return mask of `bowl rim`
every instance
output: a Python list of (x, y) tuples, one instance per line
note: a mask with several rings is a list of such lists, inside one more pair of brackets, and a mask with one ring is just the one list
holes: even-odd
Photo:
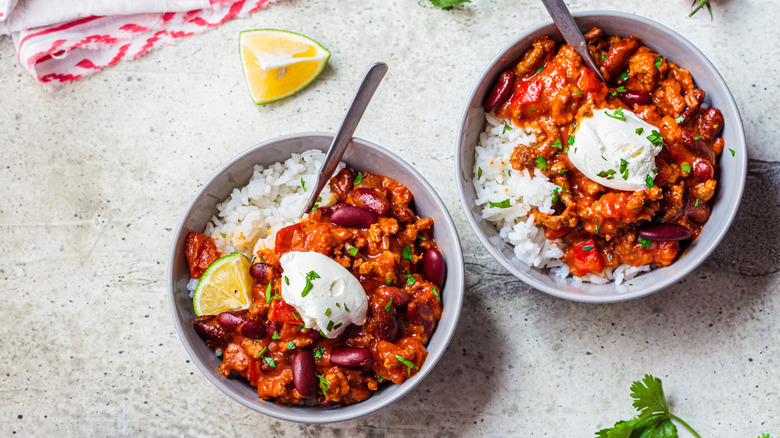
[(726, 92), (723, 97), (726, 105), (736, 116), (736, 123), (729, 127), (736, 130), (734, 135), (741, 141), (733, 147), (739, 150), (741, 167), (739, 171), (741, 175), (737, 189), (737, 200), (727, 209), (728, 219), (715, 238), (698, 258), (694, 260), (688, 269), (675, 275), (667, 276), (650, 288), (633, 292), (605, 295), (596, 295), (574, 294), (549, 286), (524, 273), (511, 264), (480, 230), (476, 220), (470, 211), (471, 206), (467, 202), (464, 182), (460, 172), (462, 164), (460, 149), (465, 133), (470, 106), (476, 95), (480, 86), (486, 79), (492, 67), (499, 62), (503, 56), (528, 36), (555, 23), (547, 21), (522, 31), (515, 39), (498, 52), (483, 70), (469, 95), (462, 114), (455, 144), (455, 178), (461, 205), (472, 230), (493, 258), (517, 278), (534, 288), (558, 298), (587, 303), (608, 303), (632, 300), (660, 291), (686, 276), (700, 265), (709, 257), (725, 236), (732, 224), (743, 196), (747, 171), (747, 152), (745, 134), (739, 109), (726, 82), (707, 56), (683, 36), (662, 24), (644, 17), (620, 11), (595, 10), (572, 13), (575, 19), (597, 18), (602, 19), (617, 18), (631, 20), (656, 28), (670, 36), (689, 51), (699, 55), (704, 64), (713, 74), (715, 81), (720, 83)]
[[(351, 140), (386, 155), (397, 162), (430, 193), (434, 203), (433, 208), (441, 211), (445, 219), (444, 227), (454, 235), (453, 246), (449, 251), (453, 254), (453, 260), (461, 262), (452, 267), (447, 265), (448, 273), (452, 270), (455, 282), (452, 289), (448, 289), (447, 299), (453, 302), (452, 317), (444, 325), (441, 320), (436, 328), (434, 335), (441, 333), (441, 349), (434, 355), (426, 348), (427, 355), (425, 364), (414, 377), (395, 387), (401, 387), (389, 397), (373, 404), (376, 399), (373, 395), (363, 402), (331, 408), (311, 407), (319, 411), (326, 411), (332, 413), (326, 418), (308, 418), (305, 413), (293, 410), (287, 411), (288, 406), (267, 402), (281, 410), (270, 409), (254, 400), (250, 401), (231, 392), (224, 382), (224, 378), (215, 374), (212, 369), (200, 360), (184, 335), (182, 322), (177, 314), (176, 286), (173, 276), (173, 269), (177, 256), (176, 247), (187, 221), (198, 201), (205, 193), (211, 183), (236, 163), (245, 159), (257, 150), (270, 146), (278, 142), (293, 139), (316, 137), (333, 138), (335, 134), (323, 132), (302, 132), (283, 135), (266, 140), (248, 148), (232, 158), (211, 175), (192, 198), (183, 213), (172, 238), (167, 270), (168, 301), (174, 325), (182, 345), (192, 361), (201, 372), (210, 382), (231, 399), (252, 410), (279, 419), (310, 424), (322, 424), (350, 420), (372, 413), (397, 401), (409, 393), (426, 378), (446, 352), (453, 337), (462, 311), (465, 289), (465, 272), (461, 242), (456, 227), (448, 210), (438, 194), (430, 184), (414, 167), (394, 153), (372, 142), (356, 137)], [(289, 408), (301, 408), (295, 404)]]

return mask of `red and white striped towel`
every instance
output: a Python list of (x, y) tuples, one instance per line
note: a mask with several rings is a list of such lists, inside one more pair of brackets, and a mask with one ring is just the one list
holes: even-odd
[(0, 34), (10, 34), (17, 50), (19, 62), (48, 90), (53, 91), (64, 83), (78, 79), (125, 59), (131, 59), (141, 56), (154, 48), (175, 43), (178, 39), (199, 33), (237, 17), (245, 16), (265, 6), (270, 0), (139, 0), (127, 1), (105, 0), (75, 1), (47, 0), (0, 0)]

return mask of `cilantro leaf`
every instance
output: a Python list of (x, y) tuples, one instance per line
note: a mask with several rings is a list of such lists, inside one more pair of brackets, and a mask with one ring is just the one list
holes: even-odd
[(458, 5), (465, 3), (470, 3), (470, 0), (430, 0), (433, 5), (440, 8), (447, 10), (452, 8), (453, 6)]
[(661, 380), (650, 375), (645, 375), (642, 382), (637, 381), (632, 384), (630, 397), (634, 398), (633, 406), (640, 411), (641, 415), (646, 415), (659, 412), (669, 412), (669, 410), (663, 390)]
[(672, 420), (681, 424), (697, 438), (702, 437), (684, 421), (670, 412), (664, 393), (661, 380), (650, 375), (645, 375), (641, 381), (635, 381), (631, 386), (631, 396), (634, 400), (633, 405), (641, 414), (627, 421), (619, 421), (612, 427), (595, 432), (598, 438), (678, 438), (677, 427)]

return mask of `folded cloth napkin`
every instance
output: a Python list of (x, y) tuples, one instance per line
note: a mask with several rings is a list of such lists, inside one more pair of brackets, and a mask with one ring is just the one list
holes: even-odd
[(245, 16), (265, 6), (270, 0), (84, 0), (72, 1), (50, 0), (0, 0), (0, 35), (11, 35), (21, 63), (47, 90), (53, 91), (64, 83), (78, 79), (125, 59), (136, 58), (155, 48), (175, 43), (178, 39), (199, 33), (237, 17)]

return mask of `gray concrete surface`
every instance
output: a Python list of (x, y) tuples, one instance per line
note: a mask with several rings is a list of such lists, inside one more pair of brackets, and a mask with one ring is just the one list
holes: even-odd
[[(767, 432), (780, 437), (780, 257), (778, 253), (780, 186), (778, 105), (780, 82), (780, 34), (776, 29), (780, 11), (773, 1), (713, 0), (715, 17), (711, 22), (705, 12), (687, 19), (690, 1), (644, 2), (608, 0), (568, 2), (572, 10), (603, 9), (630, 11), (667, 24), (707, 53), (729, 85), (742, 112), (752, 161), (742, 208), (725, 240), (705, 264), (673, 287), (641, 300), (611, 305), (586, 305), (552, 298), (519, 283), (485, 253), (464, 218), (453, 183), (453, 148), (462, 106), (476, 78), (492, 56), (524, 29), (548, 19), (538, 1), (477, 0), (457, 10), (441, 11), (420, 0), (378, 2), (283, 0), (251, 16), (112, 68), (48, 94), (19, 66), (10, 39), (0, 39), (0, 309), (0, 435), (5, 436), (371, 436), (471, 436), (588, 437), (602, 427), (633, 415), (628, 386), (647, 372), (662, 378), (674, 410), (706, 437), (754, 437)], [(213, 387), (190, 362), (175, 333), (167, 303), (165, 271), (173, 230), (190, 198), (222, 163), (261, 140), (297, 131), (334, 131), (367, 65), (381, 59), (391, 68), (355, 134), (383, 145), (416, 165), (440, 193), (459, 227), (466, 255), (467, 283), (465, 307), (452, 344), (432, 375), (398, 403), (364, 418), (332, 425), (310, 426), (274, 420), (239, 406)], [(237, 54), (238, 31), (265, 26), (302, 32), (318, 40), (334, 53), (324, 75), (298, 96), (264, 107), (254, 107), (246, 91)]]

